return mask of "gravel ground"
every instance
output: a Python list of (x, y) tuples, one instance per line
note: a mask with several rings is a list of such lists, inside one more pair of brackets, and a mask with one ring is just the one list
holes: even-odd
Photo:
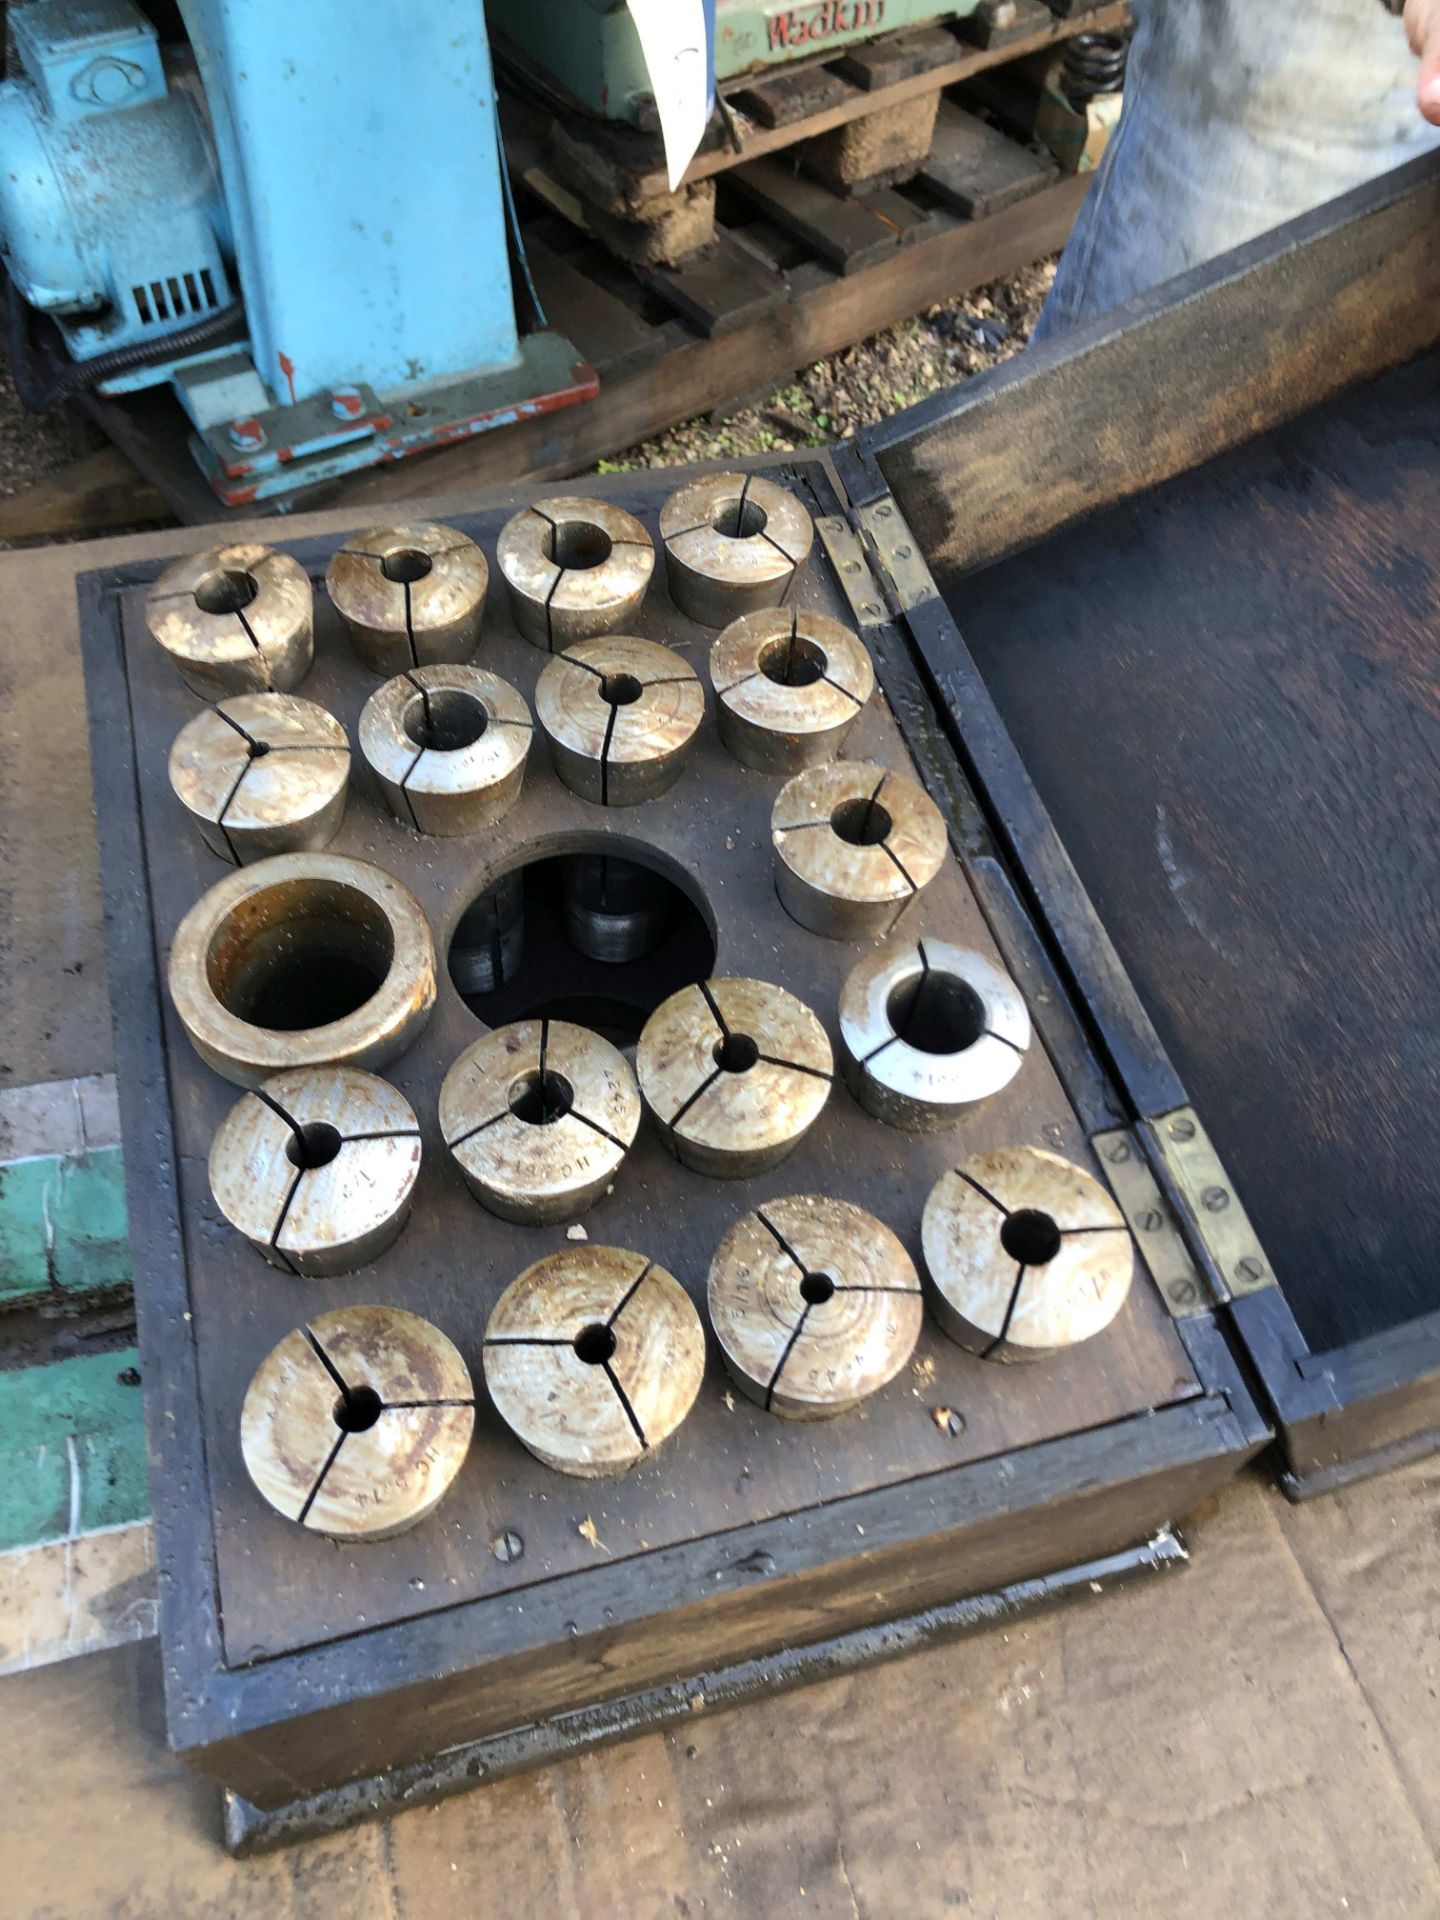
[(693, 420), (597, 465), (601, 474), (814, 446), (842, 439), (931, 394), (1015, 355), (1024, 348), (1054, 277), (1054, 258), (928, 311), (806, 368), (795, 381), (732, 413)]
[(39, 416), (24, 410), (5, 371), (0, 374), (0, 496), (11, 496), (70, 463), (76, 457), (71, 432), (63, 410)]

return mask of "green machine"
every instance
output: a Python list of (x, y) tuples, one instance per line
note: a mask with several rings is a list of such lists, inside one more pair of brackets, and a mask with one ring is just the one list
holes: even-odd
[[(635, 19), (626, 0), (487, 0), (487, 16), (499, 44), (507, 43), (586, 112), (601, 119), (645, 125), (655, 111), (652, 84)], [(964, 0), (943, 7), (934, 0), (733, 0), (712, 0), (714, 80), (720, 84), (766, 68), (842, 52), (846, 47), (903, 28), (968, 16), (980, 9), (983, 0)]]

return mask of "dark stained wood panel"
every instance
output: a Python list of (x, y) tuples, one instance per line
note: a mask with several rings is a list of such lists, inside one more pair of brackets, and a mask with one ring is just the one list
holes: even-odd
[[(426, 1315), (457, 1341), (476, 1375), (485, 1318), (502, 1288), (528, 1263), (566, 1244), (564, 1229), (508, 1225), (476, 1206), (437, 1136), (436, 1098), (446, 1067), (482, 1029), (442, 972), (439, 1005), (420, 1039), (385, 1072), (417, 1110), (426, 1151), (413, 1217), (393, 1249), (358, 1276), (303, 1284), (267, 1266), (217, 1217), (205, 1174), (210, 1138), (238, 1094), (199, 1064), (167, 1000), (163, 1008), (226, 1658), (233, 1667), (473, 1600), (509, 1606), (507, 1595), (882, 1487), (898, 1488), (970, 1462), (1106, 1424), (1195, 1394), (1195, 1374), (1155, 1288), (1140, 1271), (1123, 1316), (1100, 1338), (1051, 1364), (1006, 1368), (961, 1352), (928, 1321), (917, 1356), (933, 1366), (903, 1373), (852, 1417), (801, 1426), (772, 1419), (732, 1392), (714, 1350), (697, 1408), (665, 1450), (619, 1482), (579, 1482), (545, 1470), (509, 1439), (485, 1403), (471, 1455), (441, 1508), (414, 1533), (349, 1551), (305, 1534), (267, 1509), (248, 1481), (238, 1445), (239, 1408), (254, 1367), (303, 1316), (347, 1303), (394, 1304)], [(665, 870), (693, 877), (718, 925), (718, 970), (773, 981), (800, 995), (835, 1036), (838, 995), (858, 949), (805, 932), (787, 919), (774, 896), (768, 823), (777, 784), (732, 762), (707, 718), (691, 767), (671, 792), (638, 808), (600, 810), (561, 787), (537, 738), (520, 803), (493, 832), (461, 840), (420, 840), (384, 812), (357, 757), (346, 820), (333, 848), (373, 859), (416, 891), (442, 950), (466, 903), (510, 863), (585, 845), (649, 849)], [(1017, 1079), (948, 1134), (912, 1137), (879, 1127), (838, 1087), (810, 1136), (782, 1167), (753, 1181), (719, 1182), (680, 1170), (645, 1126), (614, 1187), (583, 1221), (589, 1238), (656, 1256), (701, 1300), (710, 1259), (725, 1231), (750, 1206), (790, 1192), (829, 1192), (854, 1200), (888, 1221), (918, 1260), (920, 1214), (931, 1184), (959, 1154), (1024, 1140), (1097, 1166), (1043, 1046), (1034, 1044)], [(189, 830), (167, 782), (166, 753), (195, 703), (145, 632), (138, 588), (122, 604), (156, 950), (163, 955), (185, 910), (223, 870)], [(327, 600), (317, 596), (317, 660), (302, 689), (352, 727), (376, 680), (358, 666)], [(994, 938), (958, 864), (953, 860), (910, 913), (916, 925), (994, 955)], [(531, 698), (546, 656), (514, 632), (497, 578), (492, 583), (480, 658)], [(676, 647), (703, 673), (713, 635), (679, 616), (667, 598), (660, 566), (637, 630)], [(857, 724), (846, 754), (901, 768), (907, 759), (894, 721), (878, 702)], [(639, 477), (598, 487), (655, 525), (672, 478)], [(817, 545), (799, 592), (804, 602), (835, 614), (843, 605)], [(491, 556), (508, 508), (459, 519)], [(524, 1557), (502, 1563), (489, 1545), (507, 1527), (524, 1537)], [(317, 579), (338, 540), (308, 541), (300, 554)], [(943, 1432), (931, 1415), (937, 1404), (960, 1412), (963, 1431)]]
[(1440, 561), (1440, 365), (1428, 354), (1178, 479), (1074, 524), (1038, 546), (951, 585), (948, 600), (1070, 854), (1233, 1178), (1311, 1346), (1319, 1351), (1433, 1311), (1440, 1299), (1440, 1161), (1434, 1142), (1440, 1103)]

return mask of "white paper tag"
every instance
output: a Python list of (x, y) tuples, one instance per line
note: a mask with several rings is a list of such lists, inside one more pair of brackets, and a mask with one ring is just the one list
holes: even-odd
[(703, 0), (628, 0), (643, 52), (660, 121), (670, 190), (675, 191), (703, 137), (711, 110), (711, 65), (707, 11)]

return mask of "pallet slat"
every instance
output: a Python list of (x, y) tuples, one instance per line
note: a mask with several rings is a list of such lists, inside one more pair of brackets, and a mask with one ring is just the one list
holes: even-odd
[(552, 324), (556, 313), (565, 313), (564, 332), (590, 364), (615, 370), (639, 358), (653, 357), (657, 350), (655, 330), (620, 300), (544, 244), (528, 237), (526, 249), (538, 295)]
[(981, 218), (1038, 191), (1055, 178), (1058, 170), (1051, 158), (1013, 140), (994, 127), (946, 100), (941, 106), (930, 150), (918, 176), (924, 186), (957, 210), (973, 218)]
[(766, 130), (791, 126), (812, 116), (852, 102), (856, 89), (827, 67), (814, 67), (754, 82), (730, 97), (734, 104)]
[(897, 247), (901, 237), (895, 228), (855, 200), (842, 199), (822, 186), (773, 161), (757, 161), (734, 171), (734, 184), (772, 220), (803, 238), (819, 257), (845, 275), (874, 264)]
[(907, 79), (954, 63), (965, 51), (951, 33), (942, 28), (928, 28), (896, 35), (864, 44), (850, 50), (835, 62), (835, 67), (842, 76), (866, 92), (887, 88)]
[(856, 196), (851, 204), (856, 204), (895, 229), (900, 245), (907, 246), (923, 240), (935, 231), (936, 221), (934, 212), (894, 188), (882, 188), (870, 193)]
[(671, 303), (681, 315), (707, 337), (715, 337), (764, 317), (784, 304), (789, 296), (789, 284), (745, 245), (722, 228), (717, 228), (716, 245), (701, 256), (671, 267), (633, 267), (636, 277)]

